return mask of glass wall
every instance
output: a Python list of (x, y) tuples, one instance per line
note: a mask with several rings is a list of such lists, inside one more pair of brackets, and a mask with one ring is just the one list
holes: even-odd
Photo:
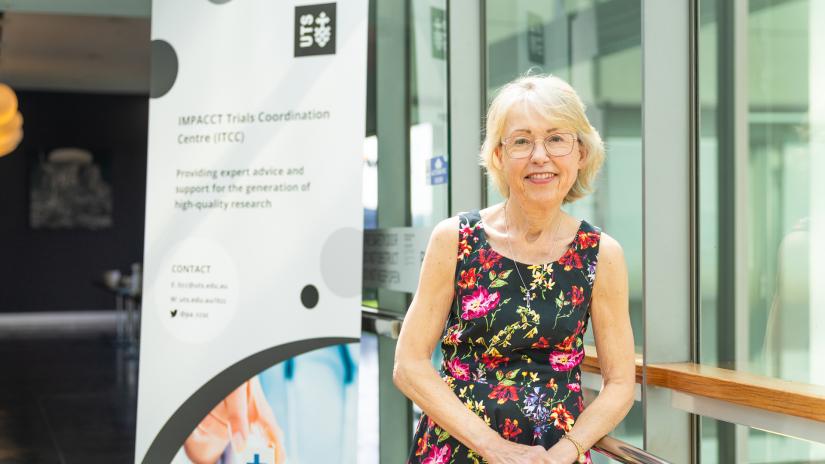
[[(699, 61), (700, 137), (699, 147), (700, 301), (700, 362), (798, 382), (825, 385), (825, 338), (825, 288), (822, 284), (822, 246), (811, 238), (825, 235), (825, 191), (817, 176), (825, 171), (823, 148), (825, 117), (822, 84), (825, 74), (825, 4), (816, 0), (754, 1), (700, 0)], [(710, 420), (702, 420), (702, 458), (708, 462), (808, 462), (825, 459), (824, 447)]]
[[(593, 194), (564, 208), (570, 213), (600, 227), (623, 245), (629, 272), (630, 310), (637, 352), (641, 352), (643, 344), (642, 295), (642, 255), (641, 30), (641, 4), (640, 0), (578, 1), (544, 0), (485, 0), (485, 18), (487, 103), (491, 101), (499, 87), (526, 73), (551, 73), (568, 81), (577, 91), (587, 107), (587, 116), (605, 140), (607, 156)], [(639, 447), (643, 444), (642, 403), (636, 402), (627, 417), (611, 435)], [(492, 183), (488, 181), (486, 202), (492, 204), (503, 200)], [(609, 462), (604, 456), (594, 454), (594, 461)], [(591, 330), (585, 343), (594, 344)]]
[[(701, 421), (702, 432), (700, 463), (757, 463), (761, 464), (772, 463), (821, 463), (825, 457), (825, 444), (811, 442), (768, 432), (754, 428), (747, 427), (719, 421), (702, 416)], [(725, 428), (729, 428), (735, 431), (737, 436), (741, 437), (737, 452), (737, 458), (730, 460), (722, 460), (720, 454), (727, 445), (720, 443), (721, 435), (716, 432)]]

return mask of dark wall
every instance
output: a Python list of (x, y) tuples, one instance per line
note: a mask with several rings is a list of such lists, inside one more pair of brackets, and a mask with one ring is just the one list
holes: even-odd
[[(113, 297), (93, 284), (103, 270), (116, 268), (128, 272), (130, 263), (142, 261), (143, 248), (148, 118), (148, 97), (37, 92), (19, 91), (18, 95), (20, 110), (24, 118), (24, 140), (14, 152), (0, 159), (0, 290), (0, 312), (75, 310), (86, 309), (111, 309), (114, 305)], [(113, 207), (113, 227), (100, 230), (32, 230), (29, 225), (29, 168), (39, 155), (51, 149), (64, 146), (85, 148), (106, 155), (106, 169), (112, 189)]]

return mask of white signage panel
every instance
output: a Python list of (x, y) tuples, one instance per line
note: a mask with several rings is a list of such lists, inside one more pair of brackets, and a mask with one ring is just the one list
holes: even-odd
[[(155, 0), (152, 9), (152, 99), (150, 103), (144, 278), (136, 462), (189, 462), (217, 458), (227, 462), (354, 462), (354, 446), (344, 446), (342, 429), (355, 429), (353, 405), (358, 353), (352, 344), (360, 337), (361, 269), (363, 232), (362, 167), (365, 128), (367, 18), (367, 0), (310, 4), (305, 1), (233, 0)], [(311, 379), (322, 380), (327, 386), (323, 400), (306, 396), (318, 390)], [(321, 414), (336, 422), (333, 431), (316, 425)], [(316, 427), (313, 441), (307, 442), (309, 426)], [(305, 421), (295, 412), (300, 405)], [(329, 461), (322, 452), (335, 453)]]

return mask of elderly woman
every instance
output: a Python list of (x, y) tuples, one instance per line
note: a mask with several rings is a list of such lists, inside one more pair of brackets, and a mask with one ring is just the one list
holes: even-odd
[[(621, 245), (599, 229), (564, 212), (561, 207), (586, 195), (604, 159), (603, 141), (584, 115), (584, 106), (573, 89), (558, 77), (533, 75), (518, 79), (502, 88), (488, 110), (486, 136), (481, 155), (482, 163), (506, 200), (498, 204), (444, 220), (434, 228), (422, 267), (418, 290), (407, 314), (397, 345), (393, 382), (424, 411), (415, 434), (409, 459), (410, 463), (557, 463), (590, 462), (588, 449), (621, 421), (632, 405), (635, 379), (633, 338), (628, 315), (627, 273)], [(584, 358), (583, 338), (591, 318), (604, 382), (600, 395), (585, 408), (582, 400), (580, 364)], [(439, 339), (444, 359), (439, 376), (431, 364), (431, 355)]]

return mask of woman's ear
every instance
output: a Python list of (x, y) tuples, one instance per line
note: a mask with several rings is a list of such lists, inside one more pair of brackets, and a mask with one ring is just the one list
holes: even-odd
[(580, 138), (577, 138), (577, 142), (579, 154), (578, 168), (583, 168), (586, 163), (588, 154), (586, 146), (582, 143)]
[(493, 151), (492, 156), (492, 160), (493, 165), (496, 169), (501, 170), (502, 168), (502, 161), (501, 156), (502, 158), (501, 150), (501, 146), (500, 144), (494, 148)]

